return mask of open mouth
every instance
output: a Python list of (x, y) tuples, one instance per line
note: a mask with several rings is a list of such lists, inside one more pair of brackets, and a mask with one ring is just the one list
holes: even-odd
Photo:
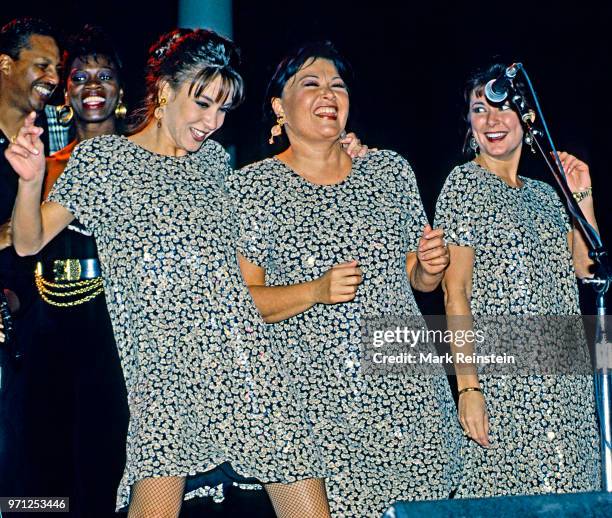
[(33, 87), (33, 89), (40, 97), (44, 99), (48, 99), (52, 94), (55, 88), (55, 86), (48, 85), (46, 84), (38, 84)]
[(205, 140), (205, 139), (209, 133), (199, 130), (195, 128), (191, 127), (190, 130), (192, 136), (197, 142), (201, 142)]
[(506, 137), (507, 133), (508, 132), (488, 132), (490, 133), (485, 133), (485, 136), (489, 142), (498, 142), (502, 140)]
[(314, 112), (315, 116), (331, 120), (336, 120), (338, 116), (338, 111), (337, 107), (329, 106), (323, 106), (318, 108)]
[(97, 96), (88, 96), (82, 101), (85, 108), (90, 109), (99, 109), (103, 107), (106, 101), (105, 97)]

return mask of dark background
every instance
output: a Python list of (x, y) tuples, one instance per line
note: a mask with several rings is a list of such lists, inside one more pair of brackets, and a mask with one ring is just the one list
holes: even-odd
[[(356, 76), (351, 89), (351, 116), (348, 126), (369, 146), (397, 150), (413, 164), (427, 213), (432, 220), (435, 201), (448, 172), (464, 160), (460, 151), (464, 135), (462, 87), (468, 72), (495, 59), (505, 63), (523, 61), (538, 93), (556, 145), (586, 160), (591, 167), (598, 218), (606, 243), (610, 241), (611, 220), (607, 197), (610, 184), (608, 156), (611, 145), (612, 39), (611, 33), (612, 7), (592, 1), (573, 2), (572, 8), (549, 2), (437, 2), (406, 4), (383, 0), (363, 4), (352, 2), (234, 0), (234, 39), (242, 50), (242, 71), (247, 83), (247, 102), (229, 117), (219, 136), (224, 144), (234, 144), (238, 166), (263, 158), (272, 152), (267, 143), (271, 122), (262, 120), (264, 88), (277, 62), (288, 49), (306, 40), (331, 39), (352, 64)], [(126, 96), (130, 107), (135, 107), (141, 95), (146, 48), (161, 34), (177, 24), (177, 10), (175, 1), (73, 1), (30, 2), (21, 7), (5, 2), (0, 13), (0, 24), (18, 15), (36, 15), (47, 19), (68, 33), (87, 23), (101, 24), (114, 38), (125, 65)], [(554, 182), (538, 157), (525, 148), (521, 174)]]

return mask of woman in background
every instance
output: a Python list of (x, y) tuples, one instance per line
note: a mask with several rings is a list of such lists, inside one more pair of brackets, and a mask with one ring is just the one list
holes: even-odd
[[(117, 488), (124, 468), (128, 413), (125, 386), (105, 300), (95, 241), (88, 229), (75, 220), (46, 245), (39, 255), (35, 279), (41, 301), (36, 324), (36, 350), (27, 366), (29, 383), (24, 410), (26, 421), (24, 432), (28, 456), (25, 465), (28, 494), (45, 495), (64, 495), (70, 497), (70, 510), (76, 516), (109, 516), (114, 512)], [(117, 134), (119, 125), (118, 118), (125, 116), (121, 86), (121, 63), (109, 38), (98, 28), (87, 26), (69, 39), (63, 58), (66, 104), (62, 109), (64, 124), (73, 123), (77, 135), (70, 144), (47, 159), (47, 170), (43, 195), (44, 200), (62, 172), (78, 142), (97, 136)]]

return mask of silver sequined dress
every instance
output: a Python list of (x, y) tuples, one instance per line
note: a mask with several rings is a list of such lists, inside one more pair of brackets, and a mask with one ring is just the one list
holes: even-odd
[(280, 356), (263, 337), (262, 322), (242, 281), (236, 261), (234, 215), (222, 189), (223, 179), (230, 169), (225, 151), (214, 141), (206, 141), (199, 152), (178, 158), (154, 154), (119, 136), (104, 136), (83, 142), (77, 147), (49, 199), (69, 209), (95, 236), (104, 275), (107, 300), (128, 391), (130, 414), (126, 468), (118, 496), (118, 507), (128, 504), (130, 486), (143, 477), (189, 475), (209, 470), (228, 460), (240, 475), (257, 478), (264, 482), (285, 481), (324, 475), (322, 461), (287, 374), (280, 370)]
[[(548, 184), (528, 178), (520, 177), (524, 185), (520, 188), (510, 187), (497, 176), (473, 162), (469, 162), (451, 171), (438, 200), (435, 225), (444, 228), (447, 242), (453, 245), (471, 247), (474, 251), (471, 309), (475, 317), (505, 315), (521, 316), (546, 315), (579, 315), (577, 285), (566, 235), (571, 229), (567, 215), (554, 189)], [(518, 375), (482, 376), (481, 381), (490, 420), (491, 449), (485, 449), (466, 439), (464, 450), (464, 473), (457, 497), (485, 497), (515, 494), (557, 493), (600, 490), (599, 441), (591, 376), (549, 375)], [(576, 359), (589, 356), (584, 348), (575, 351)]]
[(447, 498), (454, 485), (453, 474), (459, 466), (458, 452), (460, 437), (454, 403), (443, 371), (427, 376), (389, 372), (378, 375), (363, 375), (360, 345), (360, 324), (366, 316), (397, 315), (420, 315), (406, 273), (406, 253), (415, 251), (426, 220), (413, 172), (406, 161), (392, 151), (378, 151), (354, 160), (351, 174), (337, 185), (317, 185), (309, 182), (275, 158), (263, 160), (234, 173), (228, 184), (241, 217), (240, 252), (250, 261), (266, 269), (266, 284), (275, 286), (299, 283), (316, 279), (334, 265), (356, 259), (363, 270), (364, 279), (353, 302), (333, 305), (317, 304), (305, 312), (269, 327), (273, 342), (284, 349), (284, 360), (292, 377), (302, 388), (302, 395), (317, 440), (322, 447), (330, 475), (326, 483), (333, 517), (378, 517), (394, 501)]

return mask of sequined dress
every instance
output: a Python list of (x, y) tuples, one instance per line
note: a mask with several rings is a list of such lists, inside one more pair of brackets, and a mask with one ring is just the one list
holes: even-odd
[[(553, 188), (548, 184), (520, 176), (524, 185), (519, 188), (510, 187), (497, 176), (472, 161), (454, 169), (448, 177), (437, 202), (435, 225), (444, 227), (447, 242), (453, 245), (471, 247), (474, 251), (471, 309), (474, 316), (513, 315), (579, 315), (577, 284), (566, 237), (571, 228), (566, 212)], [(600, 490), (599, 440), (591, 376), (549, 375), (518, 375), (480, 376), (489, 415), (492, 449), (485, 449), (466, 439), (464, 450), (464, 472), (457, 496), (470, 498), (517, 494), (559, 493)], [(576, 359), (588, 356), (585, 343), (583, 348), (576, 350)]]
[(180, 157), (156, 155), (120, 136), (102, 136), (80, 143), (48, 199), (66, 207), (95, 237), (103, 271), (108, 307), (125, 377), (130, 411), (126, 468), (118, 493), (117, 507), (128, 504), (131, 484), (145, 477), (195, 475), (229, 461), (238, 474), (268, 482), (283, 482), (323, 475), (321, 457), (310, 436), (297, 396), (285, 373), (279, 369), (278, 353), (263, 339), (262, 322), (240, 277), (236, 259), (234, 215), (221, 187), (229, 169), (227, 155), (218, 143), (206, 141), (199, 152)]
[(333, 516), (350, 517), (380, 516), (393, 501), (446, 498), (452, 489), (454, 470), (459, 466), (458, 451), (460, 437), (455, 410), (446, 377), (442, 371), (430, 376), (404, 375), (389, 371), (380, 375), (364, 375), (361, 368), (360, 324), (365, 316), (396, 315), (420, 315), (406, 274), (406, 253), (415, 250), (426, 219), (412, 170), (404, 159), (391, 151), (378, 151), (354, 160), (351, 174), (337, 185), (317, 185), (309, 182), (275, 158), (263, 160), (234, 173), (227, 183), (241, 218), (240, 251), (249, 261), (266, 269), (266, 283), (271, 286), (294, 284), (315, 279), (336, 264), (357, 259), (365, 277), (354, 302), (332, 305), (318, 304), (296, 316), (269, 326), (272, 341), (284, 349), (284, 360), (292, 377), (302, 388), (302, 395), (317, 441), (321, 445), (330, 474), (326, 484)]

